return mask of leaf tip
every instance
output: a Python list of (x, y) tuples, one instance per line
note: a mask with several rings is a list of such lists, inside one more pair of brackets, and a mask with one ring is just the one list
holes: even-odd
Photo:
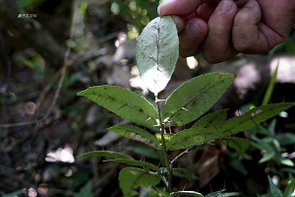
[(75, 94), (78, 96), (84, 96), (85, 95), (85, 91), (87, 90), (83, 90), (78, 92)]
[(77, 157), (75, 158), (79, 159), (83, 158), (87, 156), (86, 153), (84, 153), (77, 155)]

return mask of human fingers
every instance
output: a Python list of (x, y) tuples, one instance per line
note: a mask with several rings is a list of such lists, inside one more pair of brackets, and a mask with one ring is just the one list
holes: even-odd
[(205, 1), (203, 0), (180, 0), (182, 1), (176, 0), (166, 0), (158, 6), (158, 13), (160, 16), (169, 15), (176, 15), (183, 16), (188, 15), (196, 11), (196, 9)]
[(269, 27), (265, 24), (261, 22), (262, 20), (262, 15), (259, 4), (254, 0), (249, 0), (245, 6), (241, 9), (239, 11), (236, 16), (234, 20), (233, 29), (233, 44), (234, 48), (240, 52), (249, 53), (263, 53), (269, 51), (272, 47), (281, 42), (283, 38)]
[(272, 29), (285, 38), (287, 37), (292, 27), (295, 23), (295, 1), (293, 0), (256, 0), (258, 3), (260, 5), (263, 17), (263, 22)]
[(210, 17), (214, 11), (214, 10), (216, 6), (211, 4), (205, 3), (204, 3), (200, 5), (197, 10), (196, 14), (197, 16), (205, 21), (208, 21)]
[(185, 26), (185, 20), (182, 18), (178, 16), (174, 15), (173, 14), (172, 18), (176, 26), (178, 33), (181, 33), (183, 30)]
[(233, 21), (236, 13), (237, 13), (238, 9), (234, 1), (230, 0), (222, 0), (218, 5), (208, 21), (208, 34), (202, 48), (202, 52), (203, 56), (208, 62), (212, 63), (216, 63), (224, 61), (236, 55), (236, 52), (231, 45), (231, 34)]
[[(160, 16), (169, 15), (177, 15), (182, 16), (189, 15), (195, 12), (201, 4), (205, 3), (208, 5), (213, 6), (215, 7), (221, 0), (175, 0), (166, 0), (158, 6), (158, 13)], [(248, 0), (234, 0), (236, 3), (238, 7), (240, 7), (244, 5)]]
[[(208, 21), (210, 17), (214, 11), (214, 10), (220, 1), (221, 0), (207, 0), (197, 8), (197, 12), (196, 15), (202, 19), (206, 21)], [(238, 8), (239, 8), (246, 4), (249, 0), (234, 0)]]
[(192, 18), (186, 23), (185, 27), (181, 33), (179, 34), (180, 44), (180, 55), (184, 57), (191, 56), (195, 54), (199, 49), (202, 43), (206, 37), (208, 30), (207, 24), (201, 19), (199, 18)]

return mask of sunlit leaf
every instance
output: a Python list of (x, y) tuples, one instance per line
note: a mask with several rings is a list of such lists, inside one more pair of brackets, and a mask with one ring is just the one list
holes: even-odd
[(125, 164), (132, 166), (140, 167), (145, 168), (149, 168), (147, 169), (153, 170), (157, 172), (160, 172), (160, 168), (159, 168), (155, 165), (151, 163), (147, 162), (140, 161), (132, 159), (120, 158), (116, 158), (118, 159), (109, 159), (104, 161), (109, 162), (113, 162)]
[(275, 197), (283, 197), (283, 194), (277, 186), (273, 183), (272, 179), (268, 176), (268, 180), (270, 188), (271, 194)]
[(272, 104), (263, 106), (256, 108), (255, 108), (244, 114), (230, 119), (225, 122), (220, 130), (222, 133), (222, 135), (231, 135), (237, 133), (241, 131), (244, 131), (251, 128), (260, 123), (276, 115), (280, 112), (285, 110), (295, 105), (295, 103), (280, 103), (276, 104)]
[(138, 124), (151, 128), (156, 124), (157, 112), (154, 106), (148, 100), (141, 96), (127, 89), (122, 88), (114, 86), (103, 85), (99, 86), (91, 87), (85, 90), (78, 93), (78, 95), (83, 96), (93, 101), (99, 105), (115, 113), (123, 118), (133, 121)]
[(112, 127), (107, 130), (112, 131), (113, 131), (125, 137), (126, 138), (140, 142), (141, 142), (148, 145), (153, 148), (158, 149), (160, 144), (159, 140), (153, 135), (143, 129), (140, 128), (132, 125), (116, 125)]
[(163, 111), (163, 119), (168, 119), (173, 122), (180, 126), (188, 123), (198, 118), (210, 109), (213, 105), (224, 93), (231, 84), (235, 76), (230, 74), (216, 73), (210, 73), (196, 77), (184, 83), (173, 92), (167, 99), (164, 106)]
[(294, 167), (294, 162), (290, 159), (284, 158), (280, 158), (280, 163), (287, 166)]
[(227, 110), (221, 110), (219, 111), (213, 112), (206, 115), (200, 118), (192, 127), (193, 128), (209, 128), (216, 129), (220, 128), (225, 121), (226, 119), (227, 114)]
[[(173, 135), (174, 134), (166, 133), (164, 135), (163, 133), (163, 138), (166, 140), (170, 140)], [(156, 133), (155, 136), (159, 141), (160, 139), (161, 141), (162, 137), (161, 133)]]
[(156, 95), (165, 88), (170, 79), (175, 67), (179, 54), (179, 42), (177, 30), (173, 20), (170, 15), (163, 17), (158, 17), (151, 21), (143, 30), (139, 38), (137, 45), (137, 52), (136, 57), (139, 71), (142, 78), (149, 90)]
[(131, 167), (127, 167), (122, 169), (119, 174), (119, 184), (125, 197), (132, 197), (137, 195), (137, 192), (133, 190), (139, 186), (144, 187), (150, 187), (159, 184), (160, 180), (161, 180), (159, 176), (157, 175), (142, 169), (138, 168)]
[(126, 159), (134, 159), (130, 156), (122, 153), (111, 151), (100, 151), (94, 150), (96, 151), (90, 151), (79, 155), (78, 157), (103, 157), (109, 159), (119, 159), (117, 158)]
[(186, 196), (199, 197), (204, 197), (201, 193), (193, 191), (176, 191), (178, 192), (174, 192), (170, 193), (170, 197)]

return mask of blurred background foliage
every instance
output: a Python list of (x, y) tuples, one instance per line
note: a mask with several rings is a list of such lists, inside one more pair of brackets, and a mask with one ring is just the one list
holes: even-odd
[[(43, 0), (0, 0), (0, 149), (0, 195), (5, 197), (12, 196), (50, 196), (122, 196), (117, 180), (120, 165), (105, 163), (98, 159), (86, 160), (76, 160), (77, 155), (88, 150), (99, 149), (107, 149), (127, 152), (137, 158), (158, 163), (159, 158), (152, 150), (121, 138), (115, 134), (106, 132), (106, 128), (114, 124), (125, 123), (116, 116), (77, 96), (78, 91), (93, 85), (106, 84), (119, 85), (150, 96), (140, 80), (135, 65), (135, 53), (136, 39), (143, 28), (149, 21), (157, 16), (158, 0), (65, 0), (61, 1)], [(249, 148), (241, 152), (238, 147), (213, 143), (196, 149), (179, 161), (179, 165), (189, 170), (189, 180), (175, 179), (175, 189), (199, 189), (203, 193), (226, 190), (232, 192), (238, 192), (242, 196), (274, 196), (281, 192), (286, 197), (294, 190), (295, 126), (295, 114), (294, 109), (281, 114), (271, 121), (245, 132), (242, 136), (251, 141)], [(262, 103), (267, 87), (273, 90), (267, 93), (270, 98), (267, 102), (295, 101), (294, 93), (295, 47), (295, 33), (291, 32), (289, 38), (265, 56), (251, 56), (239, 55), (234, 60), (216, 65), (210, 65), (199, 55), (195, 58), (180, 58), (175, 74), (167, 89), (167, 93), (184, 81), (199, 74), (213, 71), (232, 72), (237, 74), (236, 84), (218, 104), (216, 108), (229, 108), (229, 116), (238, 115)], [(277, 75), (271, 80), (277, 64), (276, 57), (282, 57)], [(16, 14), (36, 14), (37, 17), (30, 16), (18, 18)], [(147, 190), (142, 189), (138, 192), (143, 196), (147, 196)]]

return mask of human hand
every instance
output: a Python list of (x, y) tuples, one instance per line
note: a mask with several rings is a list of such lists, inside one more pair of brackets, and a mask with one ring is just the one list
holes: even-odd
[(195, 54), (199, 49), (207, 61), (214, 63), (223, 61), (230, 58), (239, 52), (250, 53), (263, 53), (268, 51), (286, 38), (295, 20), (295, 0), (246, 0), (235, 2), (231, 0), (223, 0), (219, 2), (219, 0), (168, 0), (158, 7), (160, 15), (177, 15), (174, 18), (179, 31), (180, 43), (180, 51), (182, 56), (189, 56)]

